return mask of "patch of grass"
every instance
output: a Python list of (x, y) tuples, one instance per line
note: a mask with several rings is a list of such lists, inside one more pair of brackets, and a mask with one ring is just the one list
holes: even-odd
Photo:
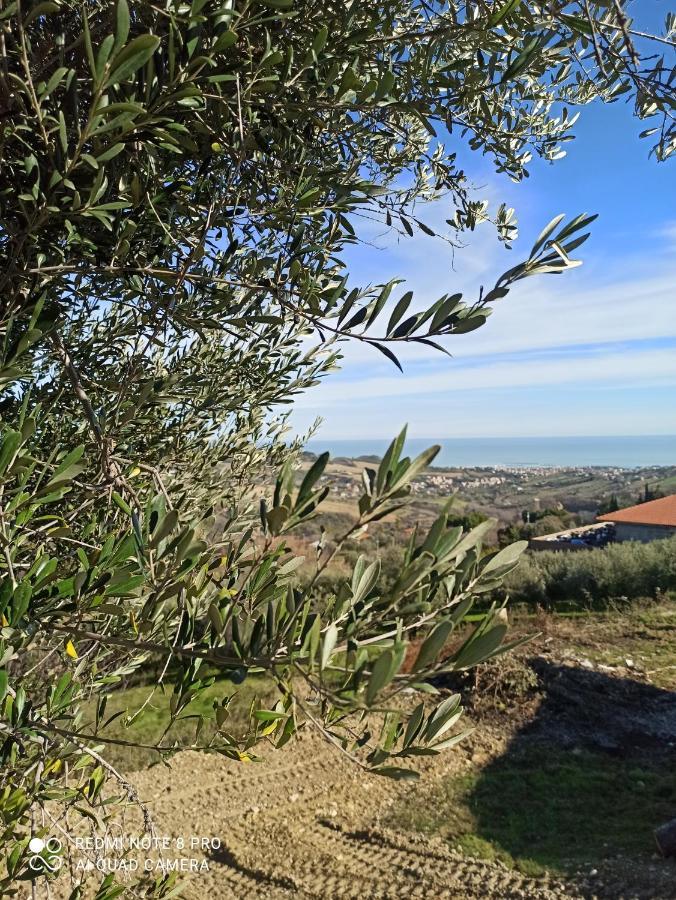
[(499, 861), (511, 869), (517, 869), (525, 874), (536, 876), (543, 874), (547, 869), (527, 856), (515, 856), (499, 842), (479, 833), (478, 823), (472, 808), (472, 797), (479, 781), (479, 773), (474, 772), (442, 780), (435, 785), (432, 791), (421, 791), (417, 796), (409, 797), (406, 802), (394, 808), (389, 817), (389, 824), (400, 829), (438, 835), (468, 856), (490, 861)]
[(676, 689), (676, 605), (670, 600), (659, 604), (654, 602), (625, 613), (608, 613), (590, 618), (588, 627), (581, 626), (575, 631), (568, 632), (569, 647), (576, 655), (588, 657), (593, 663), (625, 667), (627, 658), (633, 660), (639, 672), (645, 672), (654, 686), (672, 690)]
[(676, 803), (676, 772), (668, 768), (639, 767), (627, 761), (592, 752), (568, 752), (543, 745), (513, 749), (483, 770), (446, 779), (394, 809), (391, 820), (397, 827), (438, 834), (473, 856), (498, 860), (533, 876), (548, 870), (563, 873), (573, 872), (580, 866), (617, 854), (648, 857), (654, 850), (652, 830), (672, 816)]
[[(104, 718), (107, 719), (116, 713), (121, 713), (102, 734), (105, 738), (117, 739), (152, 746), (162, 740), (163, 745), (170, 745), (175, 741), (182, 746), (194, 744), (198, 716), (211, 716), (214, 701), (234, 694), (225, 730), (237, 737), (246, 732), (250, 705), (255, 696), (259, 696), (264, 704), (277, 696), (274, 684), (263, 676), (249, 676), (242, 684), (236, 685), (228, 679), (221, 678), (203, 692), (183, 711), (163, 740), (162, 736), (170, 721), (170, 701), (172, 689), (149, 684), (112, 691), (109, 695)], [(117, 768), (125, 772), (142, 769), (160, 760), (158, 752), (142, 748), (106, 744), (106, 759)], [(200, 746), (205, 746), (215, 733), (215, 723), (211, 719), (204, 724), (197, 742)], [(95, 714), (95, 707), (93, 703), (85, 709), (85, 717), (90, 720)], [(142, 707), (152, 693), (151, 698), (139, 716), (130, 723), (129, 718)]]
[[(509, 607), (513, 637), (540, 632), (547, 641), (549, 650), (567, 651), (577, 657), (586, 657), (596, 664), (625, 667), (627, 658), (633, 660), (640, 678), (644, 672), (651, 683), (660, 688), (676, 691), (676, 594), (670, 593), (659, 602), (648, 599), (618, 608), (613, 608), (602, 611), (584, 611), (563, 613), (559, 610), (535, 613), (518, 604)], [(523, 653), (527, 656), (545, 646), (540, 639), (525, 646)]]
[(593, 663), (613, 667), (626, 667), (626, 660), (631, 660), (638, 667), (638, 671), (646, 673), (651, 683), (657, 687), (669, 690), (676, 690), (676, 645), (671, 641), (667, 643), (660, 643), (654, 639), (649, 638), (645, 640), (626, 640), (619, 646), (596, 647), (582, 642), (571, 644), (571, 649), (577, 656), (589, 658)]

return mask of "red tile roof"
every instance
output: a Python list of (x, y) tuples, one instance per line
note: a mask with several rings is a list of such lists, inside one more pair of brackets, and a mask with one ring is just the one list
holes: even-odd
[(620, 522), (651, 525), (676, 527), (676, 494), (602, 515), (597, 517), (597, 521)]

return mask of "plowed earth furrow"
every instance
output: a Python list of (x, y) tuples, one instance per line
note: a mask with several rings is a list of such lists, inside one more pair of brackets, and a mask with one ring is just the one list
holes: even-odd
[[(179, 875), (186, 885), (185, 894), (191, 900), (393, 900), (572, 900), (580, 897), (576, 890), (552, 879), (530, 879), (496, 864), (465, 858), (440, 840), (383, 829), (381, 819), (391, 804), (416, 788), (362, 773), (327, 744), (308, 736), (286, 750), (271, 753), (263, 762), (244, 765), (214, 757), (187, 752), (175, 757), (170, 768), (158, 767), (134, 774), (135, 785), (152, 813), (159, 834), (189, 842), (191, 835), (219, 839), (220, 848), (206, 851), (184, 850), (184, 855), (208, 862), (209, 871)], [(434, 779), (458, 768), (459, 758), (451, 753), (433, 759), (423, 777)], [(54, 898), (68, 895), (52, 890)]]
[[(244, 900), (256, 898), (315, 900), (330, 898), (337, 900), (484, 900), (556, 900), (578, 896), (556, 881), (528, 879), (499, 865), (470, 860), (450, 850), (442, 841), (404, 835), (379, 828), (379, 819), (393, 800), (412, 788), (377, 777), (356, 773), (353, 766), (325, 744), (306, 738), (288, 752), (273, 753), (252, 771), (226, 761), (184, 753), (173, 762), (171, 772), (163, 771), (152, 780), (148, 771), (136, 778), (142, 796), (148, 797), (160, 829), (175, 834), (199, 826), (204, 834), (218, 835), (224, 846), (209, 857), (210, 872), (193, 876), (189, 896)], [(446, 760), (429, 768), (428, 777), (440, 774), (454, 764), (447, 754)]]

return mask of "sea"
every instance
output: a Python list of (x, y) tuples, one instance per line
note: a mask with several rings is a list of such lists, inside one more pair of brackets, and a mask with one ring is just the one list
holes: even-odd
[[(434, 444), (440, 444), (442, 448), (432, 465), (443, 467), (594, 467), (639, 468), (676, 465), (676, 435), (642, 436), (500, 437), (423, 439), (414, 437), (406, 441), (405, 455), (414, 456)], [(390, 440), (368, 439), (324, 439), (317, 437), (308, 442), (306, 449), (314, 453), (330, 451), (332, 457), (382, 456), (389, 445)]]

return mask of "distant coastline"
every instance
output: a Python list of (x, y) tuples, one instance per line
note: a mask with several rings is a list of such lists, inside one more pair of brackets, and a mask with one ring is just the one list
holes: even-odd
[[(447, 438), (412, 438), (407, 441), (406, 448), (408, 455), (415, 455), (433, 444), (440, 444), (442, 448), (434, 462), (435, 466), (468, 468), (475, 467), (589, 467), (593, 466), (627, 468), (659, 467), (676, 465), (676, 435), (652, 435), (654, 436), (540, 437)], [(306, 449), (314, 454), (329, 450), (334, 457), (382, 456), (389, 444), (389, 440), (371, 439), (323, 439), (319, 437), (308, 442)]]

